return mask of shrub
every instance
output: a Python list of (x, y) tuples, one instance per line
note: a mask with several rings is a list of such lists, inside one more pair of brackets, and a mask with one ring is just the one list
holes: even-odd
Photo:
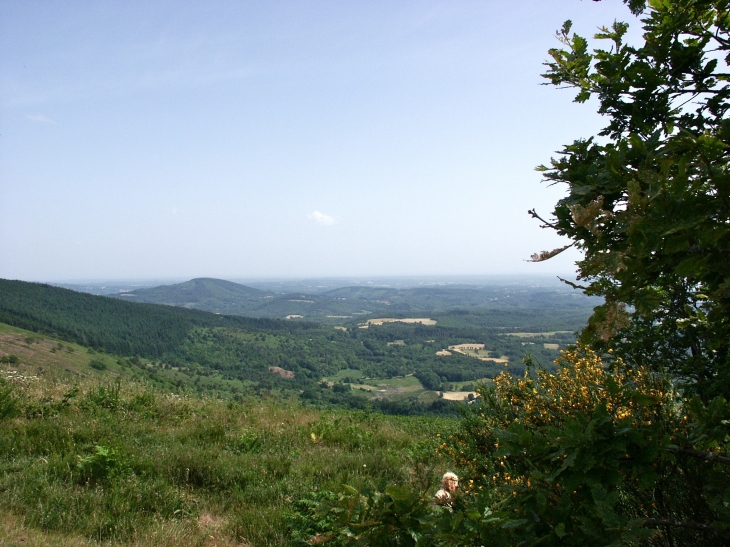
[(78, 472), (77, 479), (80, 484), (87, 484), (94, 483), (108, 479), (118, 475), (123, 471), (125, 467), (122, 463), (116, 451), (107, 447), (96, 445), (94, 453), (88, 456), (80, 458), (77, 466)]
[(471, 545), (511, 546), (522, 545), (691, 545), (725, 546), (730, 538), (730, 405), (719, 397), (706, 406), (699, 399), (683, 400), (665, 376), (643, 369), (629, 369), (619, 358), (608, 363), (586, 348), (563, 352), (557, 372), (528, 369), (523, 379), (502, 373), (491, 386), (480, 387), (481, 405), (474, 404), (458, 432), (440, 445), (440, 452), (456, 465), (463, 480), (450, 509), (437, 508), (424, 492), (382, 484), (376, 489), (357, 490), (347, 487), (334, 503), (329, 497), (315, 505), (305, 503), (289, 522), (298, 527), (292, 537), (313, 544), (331, 541), (355, 545), (417, 545), (422, 546)]
[(227, 442), (226, 449), (236, 454), (240, 454), (253, 452), (257, 452), (261, 447), (261, 439), (258, 433), (249, 429), (243, 429), (236, 435), (227, 438)]
[(107, 366), (105, 362), (97, 359), (94, 359), (89, 362), (90, 367), (96, 370), (103, 371), (107, 369)]
[(698, 399), (684, 400), (665, 376), (642, 368), (630, 369), (619, 359), (608, 363), (587, 348), (563, 352), (557, 372), (528, 370), (522, 379), (504, 373), (494, 380), (494, 387), (481, 387), (482, 403), (463, 424), (462, 430), (440, 449), (467, 472), (466, 494), (472, 496), (480, 511), (494, 512), (490, 518), (497, 525), (482, 523), (481, 539), (498, 536), (507, 525), (512, 536), (503, 538), (506, 543), (595, 545), (624, 544), (664, 545), (669, 540), (683, 544), (724, 545), (730, 536), (730, 513), (727, 493), (730, 488), (730, 420), (730, 405), (719, 397), (706, 406)]
[(19, 403), (13, 392), (13, 387), (6, 384), (5, 380), (0, 380), (0, 421), (15, 417), (19, 412)]

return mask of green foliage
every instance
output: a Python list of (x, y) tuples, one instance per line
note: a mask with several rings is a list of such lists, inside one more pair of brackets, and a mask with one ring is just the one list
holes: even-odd
[(81, 408), (100, 408), (112, 410), (120, 409), (121, 379), (112, 385), (99, 385), (94, 389), (88, 390), (86, 397), (81, 403)]
[(78, 473), (78, 480), (80, 484), (84, 484), (95, 483), (106, 479), (110, 479), (124, 471), (124, 466), (115, 450), (103, 446), (97, 445), (93, 454), (84, 457), (80, 457), (77, 465)]
[(295, 325), (273, 320), (223, 316), (199, 311), (160, 305), (138, 304), (68, 290), (41, 284), (0, 279), (0, 322), (38, 332), (50, 333), (92, 348), (122, 355), (137, 355), (156, 358), (180, 346), (194, 327), (224, 326), (252, 330), (288, 331), (308, 328), (306, 324)]
[(390, 485), (382, 481), (377, 487), (367, 486), (359, 490), (345, 485), (343, 493), (337, 495), (331, 492), (318, 492), (298, 502), (293, 513), (288, 516), (288, 524), (291, 530), (294, 545), (328, 544), (338, 547), (348, 545), (379, 546), (423, 546), (434, 545), (434, 523), (436, 515), (445, 511), (435, 507), (431, 498), (409, 487)]
[[(729, 102), (730, 26), (728, 1), (673, 0), (650, 3), (645, 12), (643, 2), (631, 2), (631, 8), (642, 16), (644, 43), (633, 47), (624, 41), (628, 25), (619, 22), (601, 29), (594, 38), (608, 42), (608, 48), (589, 51), (588, 41), (572, 33), (569, 21), (558, 34), (565, 49), (553, 49), (546, 77), (553, 85), (576, 87), (578, 103), (595, 96), (609, 122), (598, 139), (579, 140), (565, 147), (549, 167), (539, 167), (549, 182), (566, 184), (569, 195), (558, 202), (553, 219), (543, 224), (572, 239), (585, 256), (578, 264), (589, 294), (605, 296), (606, 302), (598, 308), (582, 339), (600, 349), (614, 348), (631, 363), (669, 370), (684, 379), (685, 388), (701, 395), (705, 401), (718, 394), (730, 397), (730, 227), (730, 176), (728, 148), (730, 144)], [(544, 253), (535, 260), (549, 258), (553, 253)]]
[(250, 429), (243, 429), (234, 436), (228, 438), (227, 441), (226, 448), (234, 453), (239, 454), (258, 452), (262, 446), (261, 437), (257, 432)]
[(6, 381), (0, 379), (0, 421), (15, 417), (19, 412), (19, 404), (13, 392), (13, 386), (9, 385)]
[(102, 371), (107, 369), (107, 366), (105, 362), (101, 360), (95, 359), (94, 359), (89, 362), (89, 366), (94, 369), (97, 370)]
[(290, 525), (299, 527), (293, 536), (313, 544), (392, 545), (444, 546), (449, 545), (593, 545), (697, 545), (726, 546), (730, 535), (730, 406), (722, 397), (706, 405), (698, 398), (687, 400), (678, 395), (667, 378), (645, 369), (629, 369), (619, 359), (609, 367), (588, 349), (567, 352), (558, 371), (530, 370), (522, 379), (505, 374), (496, 379), (493, 386), (480, 388), (481, 406), (475, 404), (457, 432), (440, 445), (440, 452), (458, 466), (462, 480), (451, 507), (436, 507), (425, 488), (399, 487), (390, 482), (358, 489), (345, 487), (342, 494), (304, 502)]

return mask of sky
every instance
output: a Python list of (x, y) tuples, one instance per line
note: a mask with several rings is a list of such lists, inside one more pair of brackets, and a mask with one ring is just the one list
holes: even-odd
[(66, 1), (0, 0), (0, 277), (37, 281), (210, 277), (233, 278), (432, 275), (490, 275), (571, 273), (579, 255), (572, 250), (541, 264), (526, 262), (532, 253), (567, 244), (526, 214), (533, 207), (547, 216), (566, 190), (543, 183), (534, 166), (548, 162), (564, 144), (593, 135), (608, 122), (596, 114), (596, 102), (572, 103), (575, 92), (542, 85), (548, 49), (559, 46), (554, 33), (567, 18), (584, 37), (617, 19), (631, 23), (632, 37), (639, 37), (639, 25), (620, 0), (348, 1)]

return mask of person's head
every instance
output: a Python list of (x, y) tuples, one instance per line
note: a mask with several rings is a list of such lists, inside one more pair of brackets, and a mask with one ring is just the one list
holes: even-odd
[(443, 489), (449, 492), (453, 492), (457, 489), (458, 485), (458, 476), (452, 472), (448, 472), (443, 475), (442, 484)]

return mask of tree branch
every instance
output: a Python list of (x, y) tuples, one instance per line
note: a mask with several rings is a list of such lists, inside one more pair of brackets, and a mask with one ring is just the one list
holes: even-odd
[(728, 531), (715, 528), (709, 525), (688, 521), (684, 521), (672, 519), (664, 519), (648, 518), (643, 521), (643, 526), (650, 527), (659, 527), (664, 526), (686, 528), (700, 530), (724, 537), (730, 535)]
[(580, 285), (577, 284), (557, 276), (559, 280), (575, 289), (583, 290), (587, 290), (589, 287), (584, 286)]
[(669, 446), (667, 450), (678, 454), (682, 454), (696, 458), (706, 460), (712, 462), (722, 463), (726, 465), (730, 465), (730, 457), (721, 456), (704, 451), (694, 449)]
[(533, 208), (532, 210), (528, 210), (528, 214), (529, 214), (534, 218), (535, 218), (539, 220), (544, 224), (540, 227), (543, 228), (550, 228), (554, 229), (558, 226), (554, 223), (552, 223), (547, 221), (542, 218), (537, 214), (535, 209)]

